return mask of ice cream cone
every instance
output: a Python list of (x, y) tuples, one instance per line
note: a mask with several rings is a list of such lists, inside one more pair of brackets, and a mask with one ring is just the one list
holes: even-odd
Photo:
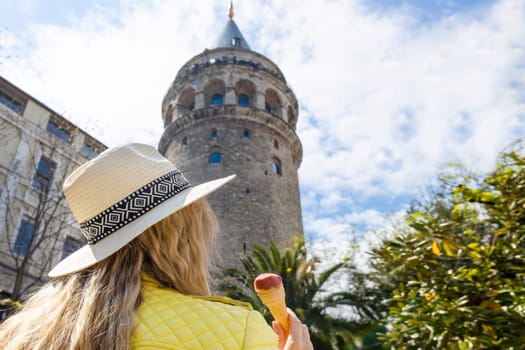
[(288, 332), (289, 328), (289, 323), (287, 310), (285, 302), (285, 291), (283, 286), (281, 277), (279, 275), (271, 274), (262, 274), (257, 277), (254, 282), (255, 291), (265, 306), (267, 306), (275, 320)]

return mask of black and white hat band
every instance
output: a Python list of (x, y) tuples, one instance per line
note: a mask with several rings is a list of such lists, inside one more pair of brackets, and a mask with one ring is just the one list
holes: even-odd
[(179, 170), (175, 170), (164, 175), (152, 181), (134, 192), (94, 217), (80, 224), (80, 229), (82, 233), (86, 238), (89, 245), (94, 244), (128, 224), (175, 195), (192, 186)]

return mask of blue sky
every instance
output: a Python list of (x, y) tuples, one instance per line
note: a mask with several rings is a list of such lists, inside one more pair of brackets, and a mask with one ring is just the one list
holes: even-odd
[[(299, 174), (306, 234), (314, 244), (343, 248), (353, 236), (365, 242), (374, 237), (373, 232), (384, 227), (385, 217), (398, 216), (426, 185), (435, 179), (435, 174), (443, 163), (458, 161), (477, 171), (490, 171), (499, 150), (525, 134), (525, 0), (475, 1), (434, 0), (422, 1), (309, 0), (267, 0), (263, 1), (235, 1), (235, 20), (252, 49), (267, 56), (280, 66), (300, 103), (298, 132), (303, 144), (304, 156)], [(108, 145), (137, 141), (156, 145), (162, 132), (160, 110), (161, 100), (179, 69), (187, 60), (212, 45), (226, 22), (228, 1), (208, 0), (198, 1), (83, 1), (7, 0), (0, 3), (0, 74), (94, 135)]]

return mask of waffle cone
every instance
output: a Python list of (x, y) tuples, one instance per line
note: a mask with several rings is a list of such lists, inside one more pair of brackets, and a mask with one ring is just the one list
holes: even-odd
[(284, 288), (282, 284), (278, 286), (267, 289), (255, 289), (259, 297), (265, 306), (267, 306), (275, 320), (288, 332), (289, 330), (289, 323), (287, 310), (285, 302), (285, 293)]

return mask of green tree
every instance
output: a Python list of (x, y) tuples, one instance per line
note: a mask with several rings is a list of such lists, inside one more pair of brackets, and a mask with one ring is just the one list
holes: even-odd
[(393, 239), (385, 241), (379, 248), (373, 250), (372, 266), (386, 277), (388, 281), (394, 288), (388, 303), (389, 309), (387, 320), (390, 327), (384, 338), (387, 344), (396, 349), (525, 349), (525, 164), (524, 145), (521, 141), (501, 154), (493, 173), (486, 176), (469, 174), (462, 170), (449, 171), (440, 177), (440, 188), (430, 195), (430, 201), (416, 205), (406, 216), (407, 226)]
[[(273, 320), (268, 310), (262, 304), (253, 290), (253, 281), (257, 275), (266, 272), (278, 273), (282, 278), (285, 290), (287, 304), (309, 328), (314, 348), (319, 350), (326, 349), (351, 349), (352, 344), (361, 342), (360, 335), (364, 332), (369, 333), (371, 327), (374, 327), (376, 322), (372, 321), (373, 310), (347, 291), (330, 291), (330, 280), (349, 267), (348, 261), (342, 261), (319, 272), (315, 269), (320, 260), (316, 258), (308, 258), (304, 240), (298, 238), (293, 249), (286, 249), (282, 253), (275, 243), (271, 241), (267, 249), (259, 245), (255, 246), (252, 255), (242, 259), (243, 269), (229, 268), (223, 270), (222, 282), (218, 288), (229, 297), (249, 302), (266, 317), (268, 321)], [(341, 307), (346, 307), (354, 313), (354, 317), (345, 317), (341, 315)], [(360, 319), (358, 315), (366, 315), (367, 321)]]

